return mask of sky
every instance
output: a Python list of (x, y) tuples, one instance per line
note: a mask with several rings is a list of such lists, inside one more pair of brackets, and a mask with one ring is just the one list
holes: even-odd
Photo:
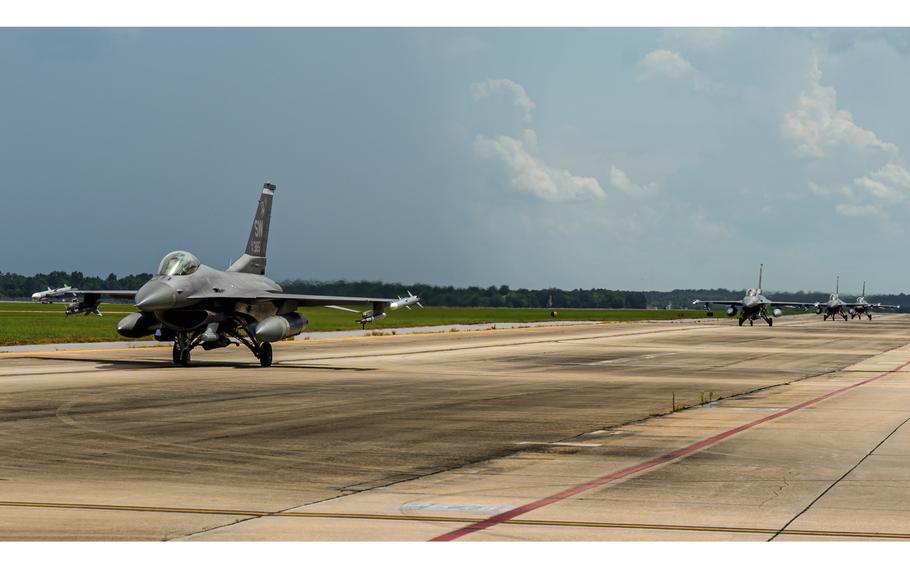
[(896, 29), (407, 29), (0, 29), (0, 271), (28, 274), (61, 270), (101, 275), (152, 272), (167, 251), (189, 249), (208, 265), (221, 269), (242, 253), (263, 181), (277, 183), (266, 274), (276, 279), (362, 279), (459, 285), (659, 290), (711, 287), (752, 287), (764, 262), (766, 290), (829, 290), (839, 273), (842, 291), (858, 291), (865, 279), (871, 292), (907, 292), (910, 268), (904, 258), (910, 200), (910, 131), (906, 109), (910, 85), (910, 31)]

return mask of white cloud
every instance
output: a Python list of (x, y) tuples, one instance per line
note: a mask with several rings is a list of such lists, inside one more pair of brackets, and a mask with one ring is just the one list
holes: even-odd
[(689, 75), (695, 71), (691, 64), (677, 52), (665, 49), (657, 49), (647, 54), (639, 63), (639, 79), (644, 80), (648, 80), (658, 78), (668, 78), (675, 79)]
[[(514, 188), (551, 202), (602, 199), (606, 196), (598, 180), (592, 177), (577, 176), (566, 170), (552, 167), (528, 149), (523, 141), (502, 135), (489, 138), (479, 135), (474, 140), (475, 153), (486, 159), (497, 160), (505, 166), (510, 176), (510, 183)], [(525, 132), (525, 140), (529, 139), (531, 133), (536, 144), (536, 134), (528, 128)]]
[(639, 185), (632, 182), (627, 174), (612, 164), (609, 177), (611, 185), (615, 188), (632, 197), (637, 197), (644, 196), (655, 193), (657, 188), (655, 184)]
[(853, 183), (859, 189), (864, 191), (872, 197), (891, 202), (903, 201), (910, 193), (910, 172), (898, 164), (890, 163), (880, 169), (863, 176), (854, 179)]
[(837, 108), (837, 93), (833, 87), (820, 84), (821, 73), (816, 60), (810, 75), (811, 84), (809, 89), (798, 98), (798, 109), (786, 113), (782, 128), (784, 137), (796, 143), (796, 154), (818, 158), (824, 157), (833, 148), (843, 145), (858, 150), (870, 149), (891, 152), (898, 150), (895, 145), (881, 140), (874, 132), (861, 128), (854, 123), (852, 115), (849, 111)]
[(691, 88), (698, 91), (706, 91), (714, 89), (717, 85), (708, 80), (697, 70), (680, 53), (667, 49), (657, 49), (645, 55), (638, 64), (638, 80), (643, 81), (660, 79), (683, 80), (688, 83)]
[(881, 216), (883, 212), (880, 207), (869, 204), (860, 205), (856, 204), (843, 203), (836, 206), (836, 211), (842, 215), (850, 217), (869, 216)]
[(471, 85), (471, 92), (474, 100), (478, 101), (496, 95), (504, 95), (511, 96), (513, 100), (513, 104), (523, 113), (524, 118), (527, 122), (531, 122), (531, 113), (536, 105), (528, 96), (523, 86), (509, 79), (488, 79), (482, 82), (475, 83)]

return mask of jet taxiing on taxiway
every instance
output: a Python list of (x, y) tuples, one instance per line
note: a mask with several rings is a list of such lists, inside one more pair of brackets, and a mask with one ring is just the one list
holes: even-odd
[(827, 303), (816, 302), (814, 305), (817, 314), (823, 315), (823, 319), (828, 320), (829, 316), (833, 321), (835, 316), (839, 315), (846, 321), (855, 317), (861, 318), (864, 313), (871, 321), (873, 308), (899, 308), (899, 305), (870, 304), (865, 299), (865, 280), (863, 283), (863, 290), (862, 295), (857, 298), (855, 302), (845, 302), (839, 298), (839, 275), (836, 281), (836, 291), (830, 295)]
[(225, 347), (236, 341), (248, 347), (265, 367), (272, 364), (272, 342), (300, 334), (308, 323), (306, 316), (297, 312), (298, 307), (326, 306), (354, 311), (341, 305), (371, 304), (371, 309), (360, 313), (359, 323), (365, 324), (385, 317), (385, 308), (395, 309), (420, 303), (417, 295), (397, 299), (286, 294), (278, 284), (265, 276), (266, 256), (272, 201), (277, 186), (266, 182), (261, 194), (245, 253), (224, 272), (202, 264), (190, 252), (174, 251), (164, 256), (155, 275), (137, 291), (115, 290), (81, 290), (69, 288), (37, 293), (38, 299), (68, 295), (81, 296), (67, 306), (66, 313), (101, 314), (98, 310), (102, 297), (132, 299), (140, 312), (129, 314), (118, 323), (117, 330), (122, 337), (135, 338), (151, 335), (161, 341), (174, 341), (172, 356), (175, 364), (189, 365), (191, 349), (200, 346), (206, 350)]
[(782, 315), (781, 307), (804, 307), (808, 304), (797, 302), (784, 302), (772, 301), (763, 295), (761, 290), (763, 265), (760, 265), (758, 287), (748, 289), (742, 300), (694, 300), (693, 304), (703, 304), (708, 311), (713, 303), (728, 306), (726, 311), (729, 316), (735, 316), (740, 310), (739, 323), (741, 327), (747, 319), (752, 326), (755, 320), (761, 318), (770, 326), (774, 325), (772, 316), (777, 317)]

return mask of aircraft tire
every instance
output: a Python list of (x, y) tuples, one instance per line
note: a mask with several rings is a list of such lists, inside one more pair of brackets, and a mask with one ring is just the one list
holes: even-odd
[(769, 326), (773, 326), (773, 318), (768, 317), (768, 324)]
[(258, 357), (260, 361), (260, 365), (263, 367), (270, 367), (272, 364), (272, 359), (273, 355), (271, 343), (265, 342), (260, 345), (259, 350)]
[(845, 313), (843, 316), (844, 321), (848, 321), (848, 317)]
[(191, 353), (189, 349), (185, 350), (181, 350), (180, 354), (179, 363), (182, 366), (186, 367), (190, 365), (191, 359)]
[(754, 326), (754, 320), (751, 319), (749, 320), (750, 326)]
[(172, 352), (172, 358), (173, 362), (176, 366), (180, 364), (180, 351), (177, 346), (176, 343), (173, 347)]
[(743, 326), (744, 320), (745, 319), (741, 317), (738, 321), (739, 325), (739, 326)]

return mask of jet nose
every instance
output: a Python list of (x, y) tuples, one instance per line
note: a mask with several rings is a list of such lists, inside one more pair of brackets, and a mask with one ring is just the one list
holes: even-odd
[(135, 299), (135, 306), (144, 311), (154, 311), (163, 310), (175, 307), (176, 301), (176, 290), (171, 286), (165, 283), (158, 281), (151, 281), (143, 285), (137, 293)]

